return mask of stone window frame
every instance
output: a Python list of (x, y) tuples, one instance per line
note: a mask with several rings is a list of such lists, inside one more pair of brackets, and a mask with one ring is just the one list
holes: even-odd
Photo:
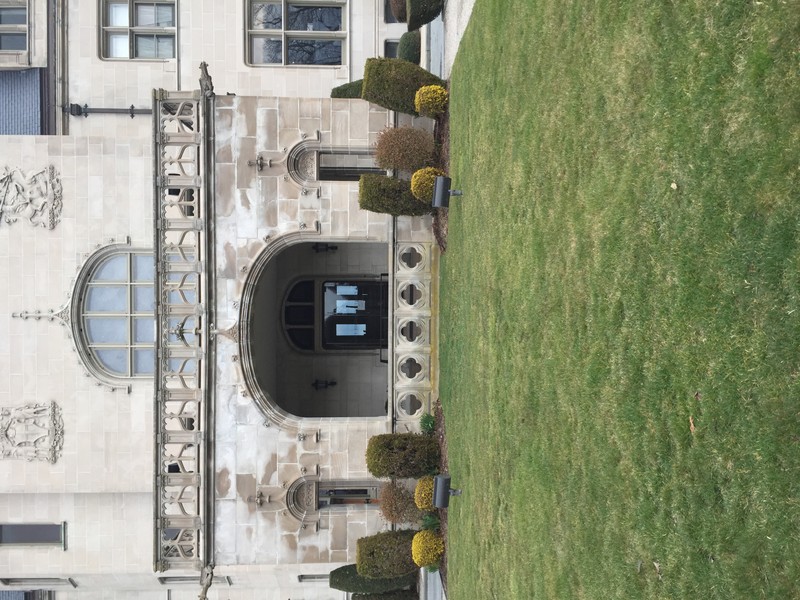
[[(0, 11), (9, 11), (22, 9), (26, 12), (22, 23), (12, 23), (4, 24), (0, 23), (0, 53), (7, 54), (24, 54), (28, 52), (30, 36), (29, 33), (29, 22), (30, 8), (26, 0), (0, 0)], [(23, 34), (25, 42), (23, 48), (3, 48), (3, 42), (4, 36), (18, 36)]]
[[(156, 339), (149, 343), (135, 341), (137, 320), (155, 319), (155, 297), (151, 311), (134, 310), (136, 290), (149, 286), (154, 290), (154, 280), (134, 280), (134, 256), (149, 256), (153, 258), (152, 276), (155, 277), (155, 258), (152, 249), (134, 248), (127, 245), (115, 244), (99, 249), (88, 259), (76, 282), (72, 298), (72, 318), (73, 336), (78, 353), (87, 370), (96, 378), (112, 386), (126, 386), (132, 381), (140, 381), (152, 379), (155, 365)], [(102, 287), (125, 287), (126, 311), (105, 311), (87, 310), (85, 306), (89, 292)], [(91, 339), (88, 320), (93, 318), (102, 319), (106, 318), (125, 319), (128, 339), (126, 343), (107, 343)], [(120, 254), (127, 257), (126, 266), (127, 276), (126, 280), (100, 280), (95, 278), (99, 270)], [(117, 372), (106, 366), (96, 352), (103, 349), (112, 350), (124, 350), (126, 354), (126, 372)], [(149, 350), (153, 357), (152, 368), (148, 371), (136, 369), (136, 353)]]
[[(192, 575), (188, 576), (159, 576), (157, 579), (161, 585), (169, 586), (198, 585), (200, 582), (200, 575)], [(230, 576), (213, 576), (212, 583), (215, 585), (221, 585), (232, 586), (233, 584)]]
[[(244, 0), (245, 36), (244, 44), (245, 58), (245, 64), (250, 67), (261, 67), (274, 68), (289, 67), (312, 68), (338, 68), (349, 63), (349, 34), (348, 29), (349, 19), (348, 0)], [(340, 7), (341, 13), (341, 26), (339, 30), (333, 31), (322, 31), (292, 30), (285, 27), (287, 11), (290, 5), (324, 8)], [(288, 44), (293, 40), (334, 41), (339, 41), (341, 46), (338, 63), (292, 63), (287, 60)], [(254, 6), (268, 4), (281, 4), (282, 22), (283, 27), (273, 29), (254, 27)], [(256, 60), (254, 56), (253, 45), (255, 39), (269, 37), (281, 40), (281, 62), (268, 62)]]
[(7, 578), (0, 578), (0, 584), (9, 587), (33, 589), (40, 589), (47, 590), (54, 587), (66, 587), (77, 588), (78, 585), (74, 579), (70, 578), (46, 577), (11, 577)]
[[(176, 59), (179, 51), (178, 34), (178, 19), (179, 7), (178, 0), (98, 0), (98, 52), (101, 59), (116, 61), (162, 62)], [(164, 6), (172, 8), (172, 21), (170, 25), (159, 26), (155, 25), (136, 25), (137, 12), (136, 8), (141, 6)], [(156, 41), (156, 56), (137, 56), (136, 39), (152, 38)], [(110, 36), (127, 36), (127, 56), (116, 56), (112, 54), (111, 45), (109, 41)], [(111, 5), (127, 5), (127, 23), (117, 25), (111, 24)], [(158, 56), (158, 39), (171, 40), (172, 46), (172, 52), (170, 56)]]

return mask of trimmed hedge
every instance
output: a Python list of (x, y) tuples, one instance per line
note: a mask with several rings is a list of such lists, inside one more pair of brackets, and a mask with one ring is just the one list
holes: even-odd
[(418, 29), (422, 26), (434, 20), (441, 12), (443, 8), (443, 0), (407, 0), (406, 4), (407, 22), (408, 30), (411, 31)]
[(431, 213), (432, 207), (417, 201), (411, 193), (409, 182), (395, 179), (380, 174), (365, 174), (360, 177), (359, 188), (359, 205), (362, 210), (399, 216), (403, 215), (418, 216)]
[(421, 34), (419, 30), (405, 32), (399, 40), (397, 58), (419, 65), (421, 58)]
[(331, 98), (361, 98), (363, 83), (363, 79), (359, 79), (351, 82), (340, 85), (331, 89)]
[(418, 571), (397, 577), (387, 578), (369, 578), (359, 575), (355, 563), (332, 570), (329, 579), (329, 587), (345, 592), (369, 594), (378, 594), (411, 588), (415, 588), (417, 583)]
[[(372, 436), (368, 442), (366, 457), (367, 468), (373, 476), (378, 477), (419, 478), (437, 471), (440, 458), (440, 452), (437, 440), (432, 436), (410, 433), (389, 433)], [(414, 200), (418, 205), (425, 206), (421, 203)]]
[(391, 481), (382, 487), (379, 497), (379, 507), (382, 515), (389, 523), (412, 523), (421, 520), (421, 512), (416, 508), (414, 493), (396, 481)]
[(416, 591), (412, 590), (407, 590), (403, 591), (398, 591), (382, 594), (356, 594), (352, 596), (352, 600), (417, 600), (419, 597)]
[(399, 531), (386, 531), (362, 538), (357, 541), (356, 554), (356, 564), (358, 574), (364, 577), (381, 578), (405, 576), (419, 569), (412, 559), (412, 542), (416, 532), (412, 530), (401, 530)]
[(436, 85), (445, 86), (445, 82), (426, 70), (405, 60), (386, 58), (369, 58), (366, 63), (363, 82), (362, 98), (368, 101), (388, 109), (413, 115), (417, 115), (414, 105), (416, 91), (421, 87), (428, 85)]
[(434, 136), (428, 131), (408, 126), (384, 129), (379, 135), (375, 147), (375, 162), (381, 169), (393, 169), (412, 172), (435, 163), (435, 152), (436, 148)]

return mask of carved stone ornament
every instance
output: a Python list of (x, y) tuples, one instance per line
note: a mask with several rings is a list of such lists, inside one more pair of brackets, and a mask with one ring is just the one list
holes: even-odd
[(21, 218), (29, 221), (32, 225), (52, 230), (59, 222), (63, 204), (60, 176), (52, 164), (43, 170), (24, 172), (19, 168), (4, 167), (0, 180), (0, 217), (6, 224), (12, 224)]
[(0, 457), (4, 459), (21, 459), (31, 461), (38, 460), (55, 463), (62, 453), (64, 430), (60, 407), (54, 402), (47, 404), (29, 404), (19, 407), (0, 407)]
[(310, 182), (317, 180), (317, 153), (312, 150), (308, 150), (301, 154), (296, 163), (296, 170), (297, 174), (302, 180)]

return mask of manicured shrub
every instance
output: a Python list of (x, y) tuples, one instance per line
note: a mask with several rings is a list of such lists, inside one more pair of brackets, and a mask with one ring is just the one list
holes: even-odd
[(365, 577), (382, 578), (403, 576), (416, 570), (415, 564), (412, 558), (412, 542), (415, 532), (411, 530), (401, 530), (399, 531), (387, 531), (359, 539), (356, 548), (356, 562), (358, 574)]
[(415, 94), (415, 108), (420, 115), (435, 118), (441, 115), (447, 110), (448, 98), (448, 93), (445, 88), (437, 85), (422, 86)]
[(331, 98), (361, 98), (363, 83), (363, 79), (359, 79), (351, 82), (340, 85), (331, 89)]
[(406, 22), (407, 15), (406, 0), (390, 0), (390, 10), (397, 21), (402, 23)]
[(409, 182), (395, 179), (383, 175), (371, 174), (361, 175), (359, 186), (359, 205), (361, 209), (379, 213), (386, 213), (395, 216), (406, 215), (413, 216), (423, 215), (431, 212), (431, 208), (416, 200), (411, 193)]
[(376, 143), (375, 152), (375, 161), (380, 168), (413, 171), (433, 164), (435, 159), (435, 141), (433, 135), (427, 131), (408, 126), (386, 129), (380, 133)]
[(391, 433), (377, 435), (370, 438), (367, 448), (366, 457), (367, 468), (373, 476), (378, 477), (418, 478), (435, 472), (438, 467), (440, 456), (438, 443), (433, 437), (410, 433)]
[(414, 494), (414, 500), (415, 504), (420, 510), (431, 511), (434, 509), (433, 501), (434, 479), (430, 476), (425, 476), (419, 480), (416, 486)]
[(420, 65), (421, 53), (421, 35), (419, 30), (405, 32), (399, 40), (398, 49), (398, 58)]
[(407, 0), (406, 5), (406, 20), (409, 31), (415, 30), (432, 21), (441, 13), (443, 6), (443, 0)]
[(381, 594), (357, 594), (352, 596), (352, 600), (417, 600), (419, 596), (415, 590), (401, 590), (403, 591), (398, 591)]
[(428, 435), (434, 435), (436, 426), (436, 421), (434, 415), (428, 413), (424, 413), (420, 418), (420, 427), (423, 434)]
[(421, 517), (420, 511), (416, 507), (413, 493), (408, 489), (395, 481), (392, 481), (381, 488), (379, 505), (381, 513), (386, 520), (392, 523), (410, 523), (417, 522)]
[(438, 566), (445, 549), (444, 541), (441, 535), (431, 530), (423, 530), (415, 533), (412, 543), (412, 555), (414, 563), (421, 567)]
[(426, 167), (416, 171), (413, 175), (411, 181), (411, 191), (414, 197), (421, 202), (428, 204), (432, 204), (432, 199), (435, 180), (436, 176), (444, 176), (445, 172), (439, 169), (432, 167)]
[(366, 63), (364, 74), (364, 82), (362, 92), (362, 98), (385, 108), (413, 115), (417, 114), (414, 106), (414, 96), (419, 88), (428, 85), (439, 85), (444, 86), (444, 82), (433, 74), (418, 66), (401, 59), (381, 58), (369, 58)]
[(349, 564), (331, 571), (329, 579), (329, 586), (334, 589), (352, 593), (372, 593), (377, 594), (410, 588), (415, 589), (418, 575), (417, 571), (397, 577), (383, 578), (369, 578), (359, 575), (355, 564)]

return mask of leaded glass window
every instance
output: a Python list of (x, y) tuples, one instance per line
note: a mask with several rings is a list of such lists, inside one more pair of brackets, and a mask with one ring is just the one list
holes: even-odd
[(109, 255), (96, 265), (81, 291), (81, 328), (82, 340), (90, 354), (95, 366), (111, 378), (147, 377), (153, 374), (155, 361), (154, 314), (155, 307), (154, 286), (154, 259), (152, 253), (118, 252)]
[(346, 38), (345, 18), (346, 12), (346, 0), (288, 0), (278, 1), (248, 0), (248, 63), (256, 65), (342, 65)]
[(102, 48), (101, 53), (104, 58), (137, 59), (147, 59), (154, 60), (175, 58), (175, 50), (176, 5), (173, 0), (140, 1), (136, 0), (105, 0), (102, 5)]

